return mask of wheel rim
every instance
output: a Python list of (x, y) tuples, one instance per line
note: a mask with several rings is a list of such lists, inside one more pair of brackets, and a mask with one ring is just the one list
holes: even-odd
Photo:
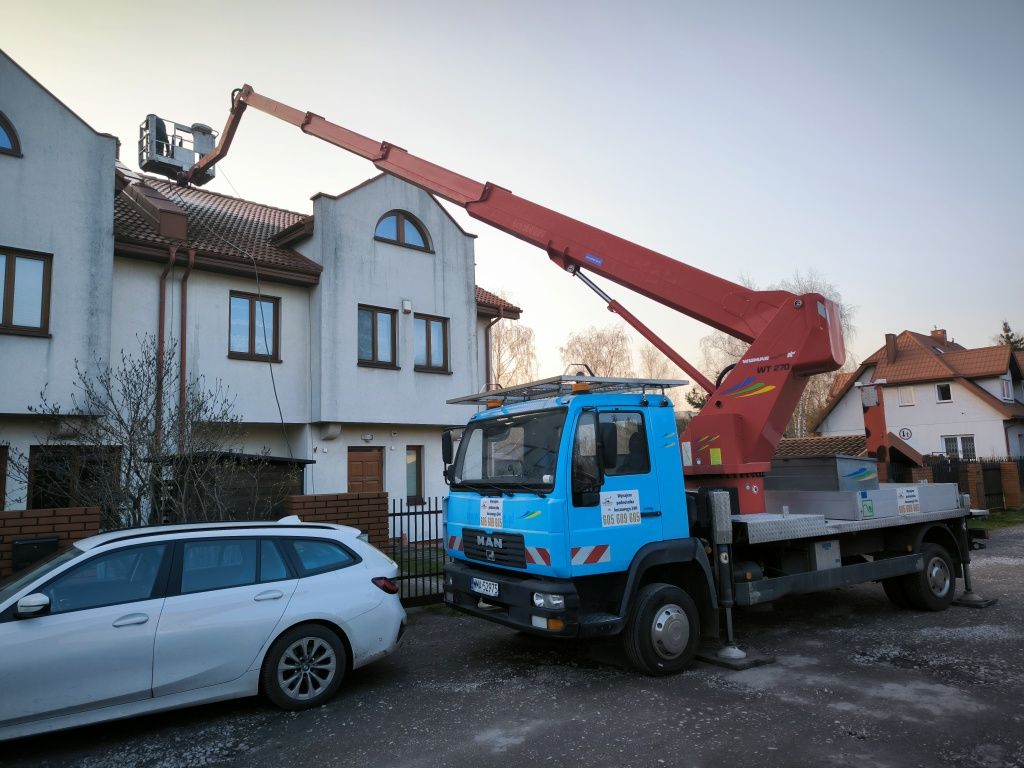
[(690, 624), (686, 614), (679, 605), (669, 604), (660, 608), (654, 617), (651, 627), (651, 638), (653, 647), (658, 655), (666, 659), (672, 659), (681, 655), (685, 650), (688, 643), (690, 632)]
[(337, 657), (334, 650), (329, 643), (319, 637), (305, 637), (291, 644), (282, 655), (277, 667), (277, 680), (280, 690), (292, 699), (304, 701), (314, 698), (322, 693), (334, 679), (337, 673)]
[(935, 597), (941, 598), (946, 596), (949, 591), (951, 583), (950, 572), (947, 564), (943, 558), (937, 556), (930, 559), (926, 569), (928, 586)]

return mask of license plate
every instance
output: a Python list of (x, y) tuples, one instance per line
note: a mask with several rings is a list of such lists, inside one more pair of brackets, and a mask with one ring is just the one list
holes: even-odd
[(497, 597), (499, 593), (499, 583), (492, 581), (473, 577), (471, 580), (470, 587), (471, 591), (491, 597)]

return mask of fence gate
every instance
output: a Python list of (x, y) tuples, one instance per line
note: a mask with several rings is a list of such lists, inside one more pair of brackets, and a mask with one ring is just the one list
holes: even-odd
[(400, 570), (398, 581), (403, 604), (410, 606), (442, 602), (444, 567), (446, 560), (441, 501), (435, 497), (424, 500), (422, 504), (409, 505), (403, 499), (392, 499), (389, 520), (390, 545), (389, 556), (398, 563)]
[(983, 476), (984, 490), (987, 509), (1003, 508), (1004, 504), (1002, 482), (1001, 462), (981, 462)]
[(950, 483), (959, 484), (960, 476), (960, 462), (955, 459), (945, 459), (933, 464), (934, 483)]

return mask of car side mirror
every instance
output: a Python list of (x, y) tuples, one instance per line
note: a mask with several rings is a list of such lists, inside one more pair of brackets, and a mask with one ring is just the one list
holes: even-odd
[(453, 442), (451, 432), (449, 429), (442, 432), (441, 440), (442, 456), (443, 462), (446, 466), (451, 464), (453, 460)]
[(16, 611), (16, 618), (29, 618), (44, 615), (49, 613), (50, 605), (50, 600), (47, 595), (40, 593), (33, 593), (22, 598), (17, 602)]

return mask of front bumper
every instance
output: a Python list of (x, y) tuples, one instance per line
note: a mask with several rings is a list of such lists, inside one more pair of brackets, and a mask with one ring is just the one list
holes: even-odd
[[(544, 579), (471, 566), (461, 562), (452, 562), (445, 566), (445, 603), (462, 612), (514, 628), (521, 631), (548, 637), (576, 637), (580, 635), (579, 600), (574, 583), (568, 580)], [(532, 599), (533, 592), (564, 595), (565, 608), (558, 610), (534, 607)], [(484, 579), (498, 584), (498, 595), (492, 598), (470, 590), (472, 578)], [(554, 630), (536, 626), (534, 617), (541, 619), (560, 619), (565, 624), (562, 629)]]

